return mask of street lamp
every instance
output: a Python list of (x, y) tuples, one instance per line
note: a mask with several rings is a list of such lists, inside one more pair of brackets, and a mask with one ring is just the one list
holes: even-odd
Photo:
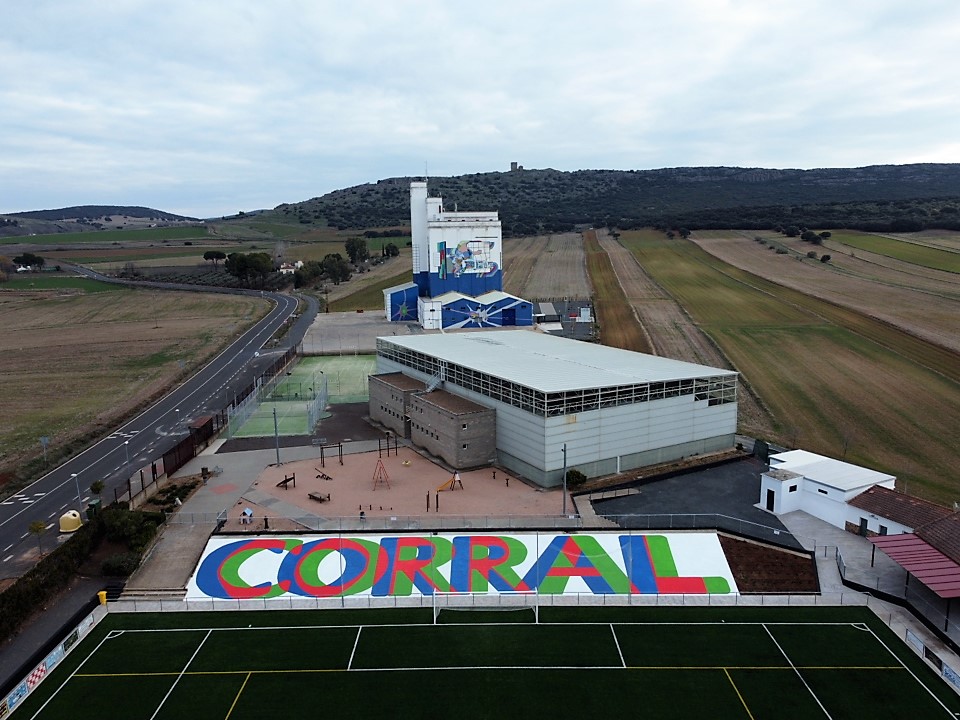
[(125, 440), (124, 442), (124, 446), (126, 455), (126, 462), (128, 466), (130, 462), (129, 453), (129, 440)]
[(82, 510), (82, 501), (79, 484), (78, 475), (77, 473), (71, 473), (71, 477), (74, 479), (76, 486), (78, 501), (78, 507), (81, 512)]

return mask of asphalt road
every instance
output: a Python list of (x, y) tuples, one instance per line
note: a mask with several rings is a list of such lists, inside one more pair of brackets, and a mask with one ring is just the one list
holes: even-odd
[[(125, 487), (130, 473), (161, 456), (187, 434), (190, 421), (223, 409), (232, 391), (243, 388), (271, 362), (274, 356), (300, 340), (316, 313), (316, 302), (309, 297), (309, 310), (301, 315), (289, 330), (282, 347), (268, 349), (264, 347), (278, 329), (295, 314), (298, 298), (274, 293), (261, 293), (275, 305), (265, 317), (190, 378), (170, 391), (166, 396), (89, 448), (0, 504), (0, 578), (18, 577), (35, 564), (39, 554), (38, 539), (28, 532), (29, 524), (39, 520), (47, 523), (47, 531), (40, 539), (45, 552), (51, 550), (58, 540), (59, 518), (67, 509), (85, 509), (92, 496), (90, 485), (96, 480), (103, 480), (106, 486), (102, 494), (105, 503), (113, 499), (115, 488)], [(175, 288), (196, 291), (196, 287)]]

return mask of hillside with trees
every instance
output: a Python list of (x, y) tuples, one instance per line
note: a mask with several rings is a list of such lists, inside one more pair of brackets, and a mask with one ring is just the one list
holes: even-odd
[[(631, 228), (649, 226), (671, 228), (768, 228), (786, 226), (852, 228), (877, 231), (908, 231), (929, 228), (960, 229), (960, 164), (914, 164), (832, 169), (797, 170), (721, 167), (679, 168), (634, 171), (592, 170), (565, 172), (550, 169), (484, 173), (429, 179), (431, 193), (445, 196), (448, 210), (498, 210), (506, 236), (566, 231), (585, 225)], [(409, 224), (409, 176), (339, 190), (301, 203), (279, 205), (273, 212), (283, 221), (332, 226), (344, 230)]]

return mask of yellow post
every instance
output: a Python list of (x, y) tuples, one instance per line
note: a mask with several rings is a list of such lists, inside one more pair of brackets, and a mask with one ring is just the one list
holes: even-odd
[(97, 593), (101, 605), (107, 605), (107, 592), (104, 590), (102, 590)]

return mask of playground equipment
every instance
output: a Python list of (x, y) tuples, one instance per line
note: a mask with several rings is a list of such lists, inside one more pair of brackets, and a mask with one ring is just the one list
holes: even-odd
[(283, 480), (279, 481), (276, 485), (277, 487), (281, 487), (286, 490), (291, 482), (295, 488), (296, 487), (295, 476), (294, 472), (291, 476), (285, 476)]
[(325, 480), (331, 481), (334, 479), (329, 475), (327, 474), (319, 468), (316, 467), (314, 468), (317, 473), (316, 478)]
[(373, 490), (375, 491), (378, 485), (383, 484), (390, 490), (389, 476), (381, 459), (378, 459), (376, 467), (373, 476)]
[(453, 475), (436, 489), (436, 492), (439, 492), (449, 490), (454, 490), (458, 487), (463, 490), (464, 488), (459, 472), (455, 471)]

